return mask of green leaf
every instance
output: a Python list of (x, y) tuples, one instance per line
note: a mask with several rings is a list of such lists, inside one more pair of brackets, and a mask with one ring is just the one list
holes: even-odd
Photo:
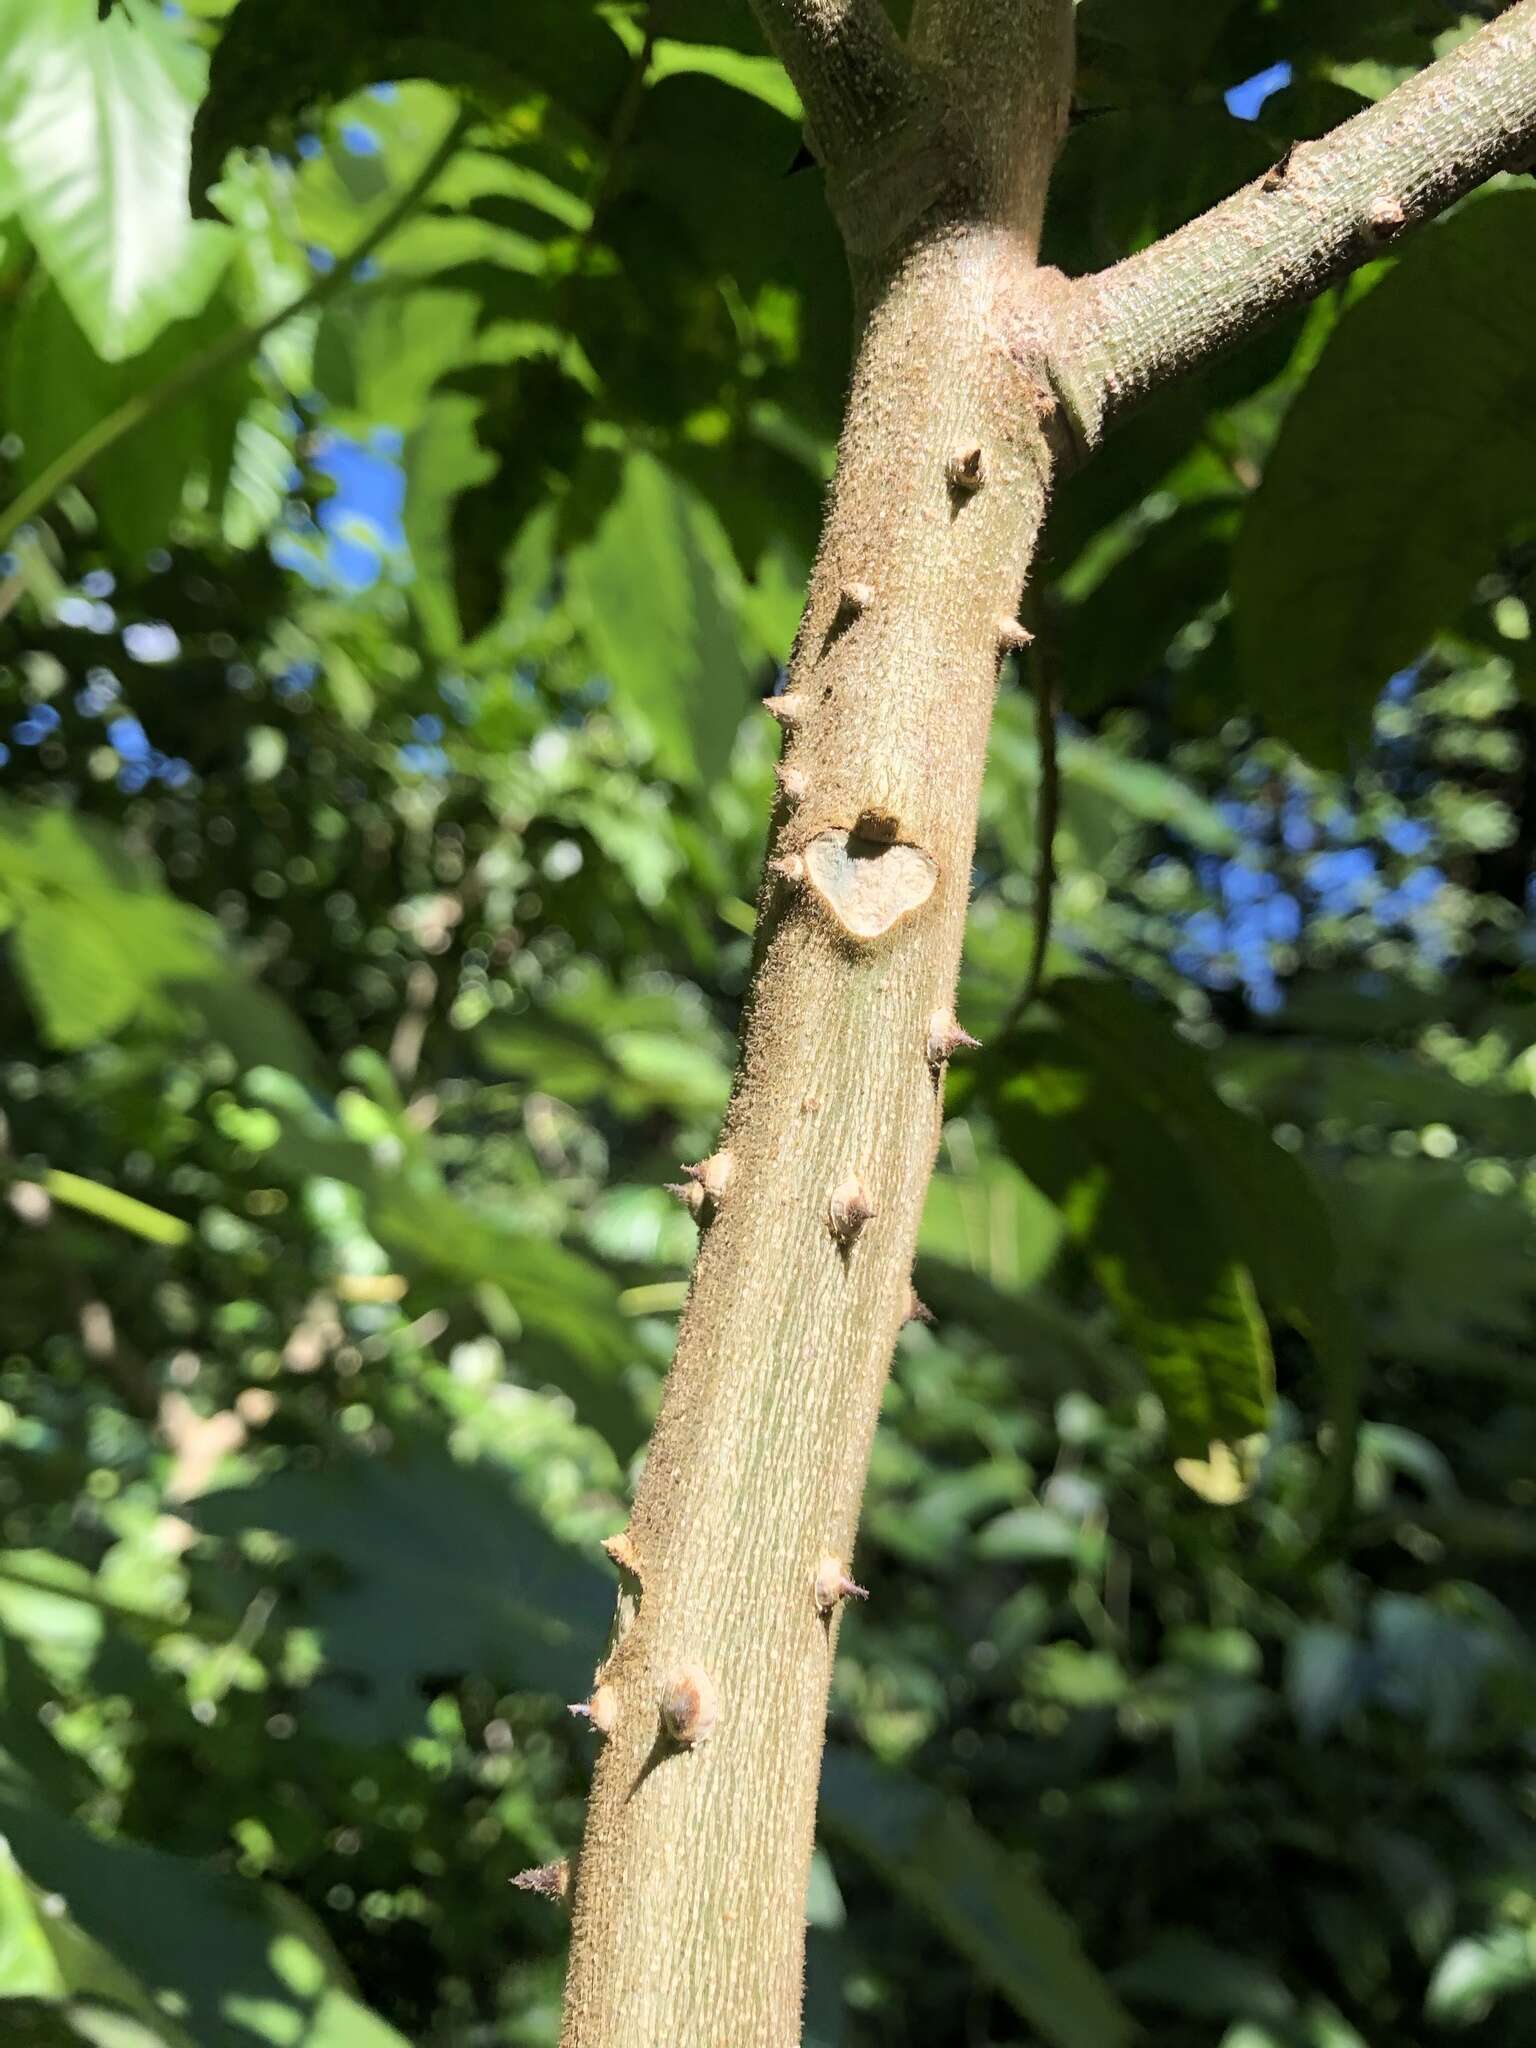
[(285, 1007), (268, 992), (252, 984), (225, 952), (222, 932), (215, 919), (175, 898), (158, 886), (148, 871), (128, 860), (111, 836), (57, 808), (28, 809), (0, 802), (0, 895), (12, 913), (11, 955), (46, 1039), (62, 1049), (75, 1049), (112, 1035), (131, 1020), (183, 1036), (192, 1023), (231, 1048), (244, 1064), (280, 1057), (297, 1073), (307, 1073), (313, 1062), (307, 1039)]
[[(50, 1810), (15, 1768), (0, 1769), (0, 1832), (10, 1844), (8, 1909), (0, 1918), (7, 1944), (0, 1953), (17, 1971), (15, 1990), (0, 1982), (0, 1993), (61, 1999), (79, 2034), (108, 2048), (151, 2042), (175, 2048), (218, 2043), (269, 2043), (280, 2048), (405, 2048), (404, 2038), (356, 2000), (323, 1933), (296, 1899), (181, 1858), (123, 1842), (108, 1843)], [(184, 2027), (167, 2017), (167, 2006), (185, 2019)]]
[(687, 73), (703, 74), (758, 99), (789, 120), (799, 123), (804, 117), (797, 92), (776, 59), (728, 48), (662, 37), (655, 41), (648, 78), (653, 85), (671, 76)]
[(1435, 632), (1450, 621), (1516, 521), (1528, 511), (1536, 448), (1536, 362), (1529, 339), (1536, 326), (1536, 192), (1518, 189), (1489, 194), (1410, 244), (1395, 268), (1345, 315), (1288, 414), (1238, 538), (1233, 587), (1236, 641), (1248, 695), (1273, 729), (1321, 764), (1337, 765), (1367, 733), (1373, 705), (1389, 677), (1417, 657)]
[(450, 1192), (425, 1138), (403, 1114), (345, 1090), (337, 1106), (342, 1112), (364, 1110), (379, 1133), (369, 1142), (323, 1105), (294, 1073), (259, 1066), (245, 1078), (248, 1093), (279, 1120), (271, 1163), (286, 1175), (339, 1179), (361, 1190), (369, 1229), (403, 1264), (458, 1286), (489, 1284), (506, 1297), (524, 1329), (525, 1366), (538, 1378), (561, 1386), (622, 1458), (631, 1455), (645, 1431), (622, 1371), (633, 1361), (633, 1336), (619, 1311), (616, 1286), (600, 1266), (530, 1230), (516, 1213), (503, 1216), (487, 1204), (474, 1206)]
[(418, 1443), (390, 1458), (358, 1458), (317, 1471), (287, 1470), (254, 1485), (203, 1496), (192, 1507), (200, 1527), (230, 1536), (252, 1527), (272, 1530), (298, 1548), (298, 1614), (319, 1633), (325, 1664), (310, 1698), (337, 1730), (361, 1741), (395, 1741), (418, 1731), (428, 1695), (424, 1679), (476, 1673), (497, 1683), (561, 1697), (584, 1697), (611, 1616), (612, 1576), (556, 1540), (502, 1471), (487, 1462), (461, 1464), (432, 1445)]
[(924, 1209), (919, 1251), (922, 1258), (940, 1260), (960, 1272), (976, 1273), (996, 1289), (1011, 1294), (1027, 1293), (1040, 1283), (1056, 1257), (1062, 1234), (1060, 1213), (1011, 1162), (996, 1156), (975, 1160), (970, 1171), (940, 1171), (931, 1181)]
[(1063, 621), (1060, 661), (1070, 710), (1090, 713), (1118, 700), (1135, 699), (1157, 672), (1177, 635), (1225, 595), (1235, 520), (1229, 502), (1206, 500), (1185, 506), (1151, 527), (1146, 536), (1075, 602)]
[(1440, 2024), (1467, 2025), (1485, 2018), (1497, 2000), (1513, 1992), (1529, 1992), (1536, 1983), (1536, 1931), (1522, 1926), (1508, 1926), (1486, 1936), (1468, 1938), (1455, 1942), (1438, 1962), (1424, 2003), (1429, 2019)]
[(143, 992), (132, 959), (125, 955), (117, 929), (94, 905), (85, 903), (51, 914), (45, 910), (22, 917), (12, 938), (13, 958), (46, 1039), (61, 1049), (72, 1050), (113, 1034), (138, 1009)]
[[(194, 318), (168, 327), (149, 347), (125, 363), (106, 363), (96, 354), (59, 291), (43, 280), (19, 306), (8, 335), (4, 402), (5, 421), (24, 441), (14, 482), (29, 483), (118, 407), (154, 391), (165, 379), (227, 331), (233, 319), (217, 300)], [(201, 476), (218, 485), (238, 457), (235, 444), (241, 410), (252, 391), (247, 367), (238, 364), (184, 395), (147, 430), (136, 431), (95, 459), (83, 484), (110, 541), (132, 559), (166, 543), (189, 480)], [(241, 475), (236, 492), (248, 491), (248, 477)]]
[(242, 0), (219, 42), (193, 134), (192, 191), (200, 198), (234, 146), (266, 142), (271, 131), (318, 102), (334, 100), (384, 79), (428, 79), (506, 103), (531, 86), (546, 89), (568, 111), (603, 135), (626, 83), (631, 63), (622, 43), (589, 0), (520, 0), (516, 10), (487, 9), (480, 0), (441, 0), (426, 14), (415, 0), (377, 0), (362, 17), (353, 9), (317, 10), (306, 0)]
[(1286, 2023), (1295, 2010), (1294, 1997), (1281, 1980), (1262, 1964), (1217, 1945), (1199, 1933), (1174, 1926), (1159, 1934), (1149, 1948), (1115, 1973), (1115, 1986), (1136, 1999), (1188, 2014), (1213, 2017), (1243, 2015)]
[(984, 1980), (1055, 2048), (1119, 2048), (1133, 2039), (1134, 2025), (1106, 1982), (1084, 1955), (1071, 1922), (1045, 1891), (1024, 1859), (1005, 1850), (961, 1808), (915, 1780), (878, 1768), (853, 1752), (831, 1749), (823, 1769), (819, 1817), (826, 1831), (862, 1857), (905, 1899), (927, 1915)]
[(752, 680), (741, 649), (734, 564), (718, 522), (706, 502), (649, 455), (637, 452), (626, 460), (618, 496), (603, 517), (591, 542), (573, 553), (568, 562), (569, 600), (583, 621), (594, 659), (612, 682), (616, 703), (651, 737), (662, 771), (677, 781), (710, 783), (722, 772), (751, 696)]
[(1335, 1254), (1324, 1212), (1300, 1164), (1215, 1093), (1201, 1057), (1125, 991), (1107, 982), (1068, 980), (1051, 985), (1053, 1021), (1027, 1025), (998, 1048), (1009, 1072), (997, 1087), (995, 1110), (1001, 1135), (1025, 1171), (1057, 1202), (1136, 1344), (1168, 1412), (1173, 1450), (1198, 1460), (1212, 1442), (1234, 1443), (1266, 1427), (1272, 1392), (1271, 1350), (1255, 1291), (1307, 1335), (1326, 1375), (1346, 1377), (1353, 1354), (1349, 1314), (1334, 1279)]
[(0, 42), (7, 54), (0, 90), (0, 174), (13, 184), (16, 210), (32, 243), (98, 357), (113, 363), (138, 354), (169, 324), (195, 314), (205, 305), (231, 253), (233, 238), (224, 227), (192, 222), (185, 197), (192, 115), (201, 84), (202, 57), (155, 8), (97, 22), (93, 0), (0, 0)]
[(76, 2000), (105, 2001), (143, 2028), (147, 2042), (193, 2048), (192, 2039), (161, 2012), (132, 1973), (82, 1930), (61, 1896), (30, 1881), (18, 1864), (9, 1839), (0, 1833), (0, 2000), (31, 1998), (72, 2009)]

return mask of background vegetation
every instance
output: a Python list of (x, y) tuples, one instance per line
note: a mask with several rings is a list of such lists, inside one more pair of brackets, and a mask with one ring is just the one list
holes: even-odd
[[(553, 2043), (564, 1926), (506, 1880), (578, 1839), (590, 1737), (561, 1704), (584, 1694), (612, 1603), (603, 1556), (654, 1409), (695, 1235), (661, 1185), (709, 1147), (725, 1098), (777, 737), (760, 713), (796, 624), (848, 359), (848, 287), (791, 91), (736, 2), (438, 8), (440, 42), (395, 32), (405, 10), (2, 0), (0, 188), (7, 547), (0, 569), (0, 996), (6, 1270), (0, 1352), (0, 2020), (18, 2043), (180, 2048)], [(1535, 1522), (1536, 959), (1533, 955), (1536, 192), (1514, 178), (1132, 425), (1055, 506), (1030, 663), (1000, 694), (960, 1015), (990, 1050), (959, 1075), (916, 1278), (936, 1320), (903, 1333), (875, 1455), (856, 1573), (872, 1596), (845, 1624), (813, 1889), (806, 2043), (1201, 2048), (1518, 2048), (1536, 2027)], [(1178, 12), (1083, 0), (1081, 106), (1058, 178), (1047, 254), (1075, 271), (1139, 247), (1428, 59), (1476, 17), (1426, 0), (1203, 0)], [(1041, 925), (1041, 809), (1056, 817), (1054, 919), (1042, 994), (1020, 1010)]]

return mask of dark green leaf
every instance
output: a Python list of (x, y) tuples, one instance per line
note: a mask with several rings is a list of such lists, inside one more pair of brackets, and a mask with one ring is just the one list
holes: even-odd
[[(165, 328), (150, 345), (125, 363), (105, 363), (92, 349), (57, 288), (42, 282), (26, 296), (8, 332), (4, 404), (6, 423), (24, 442), (16, 481), (30, 482), (121, 405), (145, 397), (236, 323), (220, 299), (190, 319)], [(200, 476), (219, 488), (232, 463), (241, 411), (253, 394), (248, 369), (238, 364), (184, 396), (149, 427), (132, 432), (95, 459), (83, 483), (110, 541), (132, 560), (165, 544), (189, 480)]]
[(1300, 1165), (1215, 1093), (1199, 1056), (1124, 991), (1107, 982), (1076, 980), (1052, 984), (1049, 999), (1056, 1022), (1025, 1027), (999, 1048), (1010, 1074), (999, 1083), (995, 1105), (1001, 1134), (1027, 1173), (1057, 1201), (1138, 1346), (1168, 1410), (1175, 1450), (1198, 1459), (1212, 1441), (1232, 1442), (1266, 1427), (1270, 1397), (1270, 1349), (1254, 1291), (1307, 1334), (1326, 1372), (1339, 1374), (1351, 1356), (1350, 1320), (1333, 1281), (1334, 1255), (1325, 1218)]
[(1083, 1953), (1070, 1922), (1040, 1885), (1024, 1858), (1009, 1854), (958, 1806), (917, 1781), (877, 1768), (854, 1753), (831, 1749), (824, 1765), (819, 1812), (823, 1827), (876, 1868), (893, 1889), (930, 1917), (984, 1979), (1055, 2048), (1117, 2048), (1133, 2039), (1133, 2022)]
[(242, 0), (218, 44), (207, 91), (193, 130), (191, 186), (197, 200), (217, 177), (228, 149), (265, 142), (271, 131), (317, 103), (335, 100), (382, 79), (430, 79), (466, 90), (496, 105), (532, 85), (552, 90), (565, 107), (595, 128), (604, 128), (628, 76), (631, 63), (622, 44), (588, 0), (522, 0), (515, 10), (488, 9), (477, 0), (441, 0), (426, 14), (415, 0), (375, 0), (364, 19), (347, 9), (317, 11), (304, 0)]
[(612, 1577), (555, 1539), (500, 1471), (487, 1463), (461, 1464), (431, 1446), (417, 1444), (398, 1456), (355, 1460), (323, 1471), (288, 1470), (252, 1486), (204, 1496), (194, 1505), (199, 1526), (230, 1536), (249, 1528), (270, 1529), (295, 1546), (302, 1583), (298, 1617), (318, 1631), (325, 1660), (314, 1697), (334, 1725), (357, 1739), (392, 1743), (418, 1731), (433, 1679), (478, 1674), (497, 1684), (565, 1697), (585, 1697), (611, 1611)]
[(1536, 192), (1511, 189), (1477, 201), (1411, 245), (1393, 271), (1345, 315), (1292, 408), (1246, 515), (1237, 550), (1233, 588), (1237, 644), (1248, 695), (1273, 729), (1321, 764), (1338, 765), (1368, 730), (1372, 706), (1391, 675), (1412, 661), (1456, 612), (1514, 522), (1529, 510), (1536, 457), (1536, 364), (1529, 341), (1536, 324)]
[[(81, 2023), (83, 2037), (99, 2043), (143, 2040), (175, 2048), (283, 2048), (301, 2038), (308, 2048), (403, 2048), (403, 2037), (355, 2000), (323, 1933), (295, 1899), (180, 1858), (122, 1842), (108, 1843), (50, 1810), (18, 1772), (0, 1772), (0, 1835), (8, 1839), (0, 1881), (11, 1893), (2, 1925), (16, 1945), (0, 1944), (0, 1958), (16, 1972), (15, 1993), (68, 2001), (72, 2014), (105, 2012), (100, 2031)], [(141, 2036), (114, 2034), (105, 2026), (119, 2012), (150, 2030)], [(168, 2018), (166, 2006), (185, 2015), (185, 2027)]]

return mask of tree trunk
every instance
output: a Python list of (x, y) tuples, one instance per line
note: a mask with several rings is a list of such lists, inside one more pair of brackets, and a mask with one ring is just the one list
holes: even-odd
[[(1463, 50), (1512, 34), (1523, 84), (1514, 111), (1468, 105), (1483, 152), (1475, 161), (1460, 130), (1440, 138), (1457, 176), (1383, 192), (1375, 173), (1350, 183), (1349, 217), (1298, 287), (1285, 232), (1322, 249), (1316, 193), (1251, 187), (1227, 207), (1269, 208), (1265, 282), (1234, 276), (1216, 305), (1199, 258), (1137, 274), (1074, 286), (1035, 265), (1046, 187), (1071, 97), (1072, 0), (919, 0), (908, 49), (895, 45), (876, 0), (758, 0), (767, 29), (799, 84), (855, 269), (861, 332), (838, 468), (785, 695), (774, 704), (786, 737), (736, 1086), (719, 1148), (682, 1189), (702, 1228), (695, 1280), (629, 1530), (613, 1547), (624, 1580), (615, 1645), (596, 1678), (591, 1717), (603, 1734), (577, 1876), (563, 2048), (792, 2048), (799, 2039), (805, 1897), (830, 1673), (872, 1435), (895, 1336), (910, 1308), (910, 1267), (937, 1142), (987, 731), (1003, 655), (1024, 638), (1015, 619), (1057, 459), (1092, 442), (1117, 392), (1116, 333), (1124, 322), (1137, 394), (1198, 357), (1206, 329), (1222, 341), (1371, 251), (1372, 239), (1461, 190), (1536, 136), (1536, 0), (1529, 0)], [(1202, 290), (1199, 334), (1179, 328), (1193, 276)], [(1378, 155), (1402, 132), (1386, 121)]]

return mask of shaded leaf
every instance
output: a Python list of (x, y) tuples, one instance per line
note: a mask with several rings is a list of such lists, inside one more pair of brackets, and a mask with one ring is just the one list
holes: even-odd
[(1213, 1440), (1234, 1443), (1266, 1427), (1271, 1393), (1271, 1353), (1254, 1289), (1308, 1336), (1327, 1375), (1343, 1376), (1353, 1355), (1349, 1315), (1333, 1279), (1334, 1253), (1324, 1212), (1299, 1163), (1215, 1093), (1200, 1057), (1125, 991), (1109, 983), (1074, 980), (1052, 984), (1049, 1002), (1056, 1021), (1019, 1030), (998, 1050), (1009, 1071), (996, 1087), (999, 1131), (1025, 1171), (1057, 1201), (1136, 1342), (1168, 1411), (1174, 1452), (1200, 1458)]
[[(22, 437), (23, 446), (15, 477), (22, 484), (34, 479), (118, 408), (150, 394), (169, 376), (221, 336), (233, 320), (218, 300), (193, 318), (167, 327), (150, 346), (125, 363), (108, 363), (99, 359), (57, 288), (43, 282), (23, 299), (8, 333), (4, 405), (7, 425)], [(165, 544), (189, 479), (207, 478), (217, 491), (233, 460), (241, 411), (252, 393), (248, 368), (238, 364), (187, 393), (147, 430), (133, 431), (93, 460), (83, 485), (111, 541), (131, 559)]]
[(1529, 340), (1536, 323), (1536, 191), (1508, 190), (1478, 200), (1412, 243), (1394, 269), (1344, 316), (1286, 419), (1238, 538), (1233, 585), (1236, 642), (1250, 700), (1276, 732), (1321, 764), (1337, 765), (1368, 731), (1372, 707), (1389, 677), (1417, 657), (1436, 630), (1448, 623), (1516, 520), (1529, 510), (1536, 455), (1536, 367)]
[(328, 1721), (356, 1740), (397, 1741), (419, 1729), (433, 1677), (479, 1673), (499, 1686), (584, 1698), (612, 1610), (612, 1577), (555, 1539), (501, 1471), (487, 1463), (461, 1464), (433, 1447), (416, 1444), (398, 1456), (354, 1460), (315, 1472), (289, 1469), (251, 1486), (202, 1496), (191, 1509), (200, 1528), (230, 1536), (252, 1527), (272, 1530), (297, 1548), (297, 1617), (317, 1629), (325, 1661), (312, 1697)]
[[(187, 1860), (123, 1842), (108, 1843), (49, 1810), (17, 1772), (0, 1771), (0, 1832), (10, 1844), (12, 1903), (24, 1904), (27, 1918), (2, 1917), (8, 1934), (0, 1956), (18, 1970), (18, 1991), (67, 2000), (84, 2038), (114, 2047), (141, 2039), (175, 2048), (284, 2048), (301, 2039), (308, 2048), (403, 2048), (403, 2037), (356, 2001), (318, 1925), (295, 1900)], [(160, 2003), (166, 1995), (187, 2024), (172, 2023)], [(143, 2033), (123, 2032), (124, 2022), (139, 2022)], [(19, 1864), (25, 1900), (16, 1900)]]
[(318, 103), (339, 99), (380, 79), (429, 79), (504, 102), (529, 85), (547, 88), (571, 113), (601, 130), (628, 78), (630, 62), (622, 43), (587, 0), (521, 0), (516, 10), (488, 10), (477, 0), (441, 0), (425, 15), (416, 0), (375, 0), (364, 20), (350, 10), (316, 10), (305, 0), (242, 0), (219, 42), (193, 134), (191, 184), (195, 200), (205, 193), (232, 147), (265, 142), (271, 131)]
[(1134, 2025), (1103, 1978), (1084, 1955), (1070, 1921), (1039, 1884), (1024, 1859), (1005, 1850), (958, 1806), (914, 1780), (880, 1769), (852, 1752), (830, 1749), (823, 1770), (819, 1818), (826, 1831), (873, 1865), (893, 1888), (931, 1919), (971, 1964), (1054, 2048), (1115, 2048), (1133, 2039)]

